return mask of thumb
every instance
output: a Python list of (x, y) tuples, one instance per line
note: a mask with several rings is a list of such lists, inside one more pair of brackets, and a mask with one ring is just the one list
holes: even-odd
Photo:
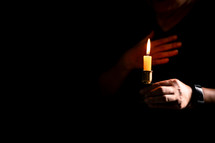
[[(141, 49), (142, 50), (143, 50), (143, 46), (145, 46), (147, 42), (148, 38), (152, 38), (154, 35), (154, 31), (151, 31), (148, 35), (141, 40), (140, 41), (135, 47), (139, 49), (140, 47)], [(143, 53), (143, 52), (139, 52), (142, 53)], [(145, 49), (144, 48), (144, 50), (145, 50)], [(146, 52), (144, 52), (144, 53), (145, 53)]]
[(145, 38), (140, 41), (140, 43), (146, 43), (148, 39), (149, 38), (153, 38), (154, 34), (154, 31), (151, 31)]
[(151, 38), (153, 38), (154, 34), (154, 33), (153, 29), (150, 33), (150, 34), (147, 35), (146, 39)]

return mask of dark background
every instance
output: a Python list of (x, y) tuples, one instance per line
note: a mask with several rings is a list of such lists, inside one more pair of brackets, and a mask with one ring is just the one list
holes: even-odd
[[(119, 131), (128, 127), (137, 127), (141, 129), (147, 125), (157, 127), (167, 125), (167, 120), (170, 121), (168, 125), (173, 125), (177, 121), (186, 121), (192, 125), (196, 126), (196, 117), (204, 118), (204, 114), (209, 121), (212, 121), (213, 110), (208, 112), (204, 111), (196, 113), (183, 113), (183, 116), (180, 112), (155, 112), (145, 113), (136, 112), (132, 109), (128, 110), (130, 106), (119, 108), (108, 108), (112, 105), (114, 106), (118, 103), (111, 99), (105, 100), (99, 96), (99, 93), (97, 80), (100, 73), (113, 65), (118, 59), (120, 55), (149, 33), (154, 28), (151, 10), (146, 5), (144, 1), (140, 2), (97, 2), (61, 3), (47, 4), (43, 7), (27, 16), (29, 24), (22, 25), (26, 33), (18, 47), (25, 45), (26, 50), (22, 50), (17, 57), (22, 59), (14, 62), (17, 67), (14, 67), (11, 74), (18, 79), (13, 82), (16, 86), (15, 95), (20, 94), (13, 99), (13, 111), (18, 111), (14, 118), (28, 116), (27, 121), (36, 125), (45, 125), (53, 127), (50, 129), (57, 129), (54, 127), (78, 126), (77, 131), (81, 132), (84, 130), (88, 132), (95, 127), (98, 131), (118, 127)], [(195, 18), (194, 25), (190, 25), (192, 35), (187, 35), (186, 39), (190, 39), (195, 46), (213, 48), (213, 29), (214, 25), (213, 20), (213, 8), (212, 4), (204, 3)], [(201, 52), (207, 62), (197, 61), (197, 64), (192, 65), (198, 72), (192, 74), (198, 76), (199, 70), (204, 72), (207, 78), (208, 73), (215, 73), (206, 67), (213, 67), (213, 52)], [(180, 34), (184, 34), (182, 29)], [(23, 31), (19, 29), (18, 33)], [(191, 51), (191, 58), (193, 56)]]

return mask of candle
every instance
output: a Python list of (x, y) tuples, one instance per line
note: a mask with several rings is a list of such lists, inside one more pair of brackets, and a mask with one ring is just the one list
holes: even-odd
[(151, 71), (152, 57), (149, 55), (150, 53), (151, 44), (150, 39), (148, 39), (147, 44), (146, 55), (143, 56), (143, 71)]

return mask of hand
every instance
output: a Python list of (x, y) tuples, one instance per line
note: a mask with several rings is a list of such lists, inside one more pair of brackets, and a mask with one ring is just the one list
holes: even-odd
[[(168, 37), (153, 41), (151, 41), (151, 50), (150, 54), (152, 57), (152, 64), (155, 65), (164, 64), (169, 62), (169, 58), (178, 54), (178, 50), (175, 48), (178, 48), (182, 46), (181, 42), (172, 42), (175, 41), (177, 39), (177, 35), (173, 35)], [(149, 35), (142, 40), (134, 47), (127, 51), (123, 56), (120, 61), (121, 67), (123, 67), (128, 70), (137, 69), (142, 68), (143, 62), (143, 57), (146, 53), (146, 46), (148, 38), (152, 38), (154, 34), (152, 31)]]
[[(175, 48), (178, 48), (182, 46), (182, 43), (180, 42), (173, 42), (173, 41), (178, 39), (177, 35), (175, 35), (165, 38), (157, 40), (151, 42), (151, 52), (150, 56), (151, 55), (153, 60), (152, 63), (154, 65), (164, 64), (169, 62), (169, 57), (176, 56), (178, 54), (178, 50)], [(170, 42), (172, 43), (169, 43)]]
[(144, 88), (145, 89), (140, 90), (140, 93), (143, 97), (145, 102), (149, 107), (154, 108), (159, 108), (178, 109), (182, 109), (188, 106), (192, 93), (192, 88), (187, 85), (183, 83), (177, 79), (168, 79), (170, 80), (166, 80), (162, 81), (152, 84), (152, 86)]

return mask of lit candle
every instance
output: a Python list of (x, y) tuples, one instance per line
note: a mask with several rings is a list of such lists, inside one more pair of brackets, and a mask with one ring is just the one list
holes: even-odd
[(151, 71), (152, 57), (150, 56), (150, 52), (151, 44), (150, 39), (148, 39), (147, 44), (146, 55), (143, 56), (143, 71)]

